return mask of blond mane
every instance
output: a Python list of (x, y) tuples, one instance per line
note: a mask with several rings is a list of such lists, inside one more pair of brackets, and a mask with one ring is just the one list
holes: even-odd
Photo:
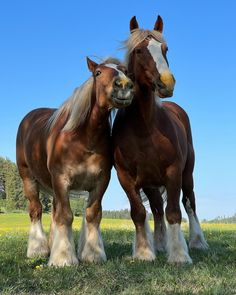
[[(83, 123), (86, 119), (91, 109), (91, 102), (93, 86), (93, 77), (91, 77), (80, 86), (81, 87), (76, 88), (71, 96), (62, 104), (60, 108), (56, 110), (48, 121), (47, 128), (52, 129), (60, 118), (60, 117), (65, 116), (67, 120), (62, 130), (67, 131), (74, 130)], [(110, 57), (102, 61), (103, 64), (109, 63), (113, 63), (118, 65), (121, 64), (120, 60)]]
[(60, 108), (55, 111), (49, 120), (48, 125), (50, 130), (53, 128), (60, 117), (65, 115), (67, 117), (67, 121), (63, 129), (68, 131), (73, 130), (84, 122), (87, 117), (89, 112), (91, 108), (91, 101), (93, 85), (93, 77), (91, 77), (79, 87), (75, 89), (71, 97), (70, 97), (62, 104)]

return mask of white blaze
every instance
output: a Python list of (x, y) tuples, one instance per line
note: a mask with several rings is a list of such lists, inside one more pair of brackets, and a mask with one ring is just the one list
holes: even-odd
[(168, 72), (169, 72), (169, 68), (167, 63), (164, 57), (163, 56), (161, 45), (163, 44), (159, 42), (152, 38), (149, 42), (148, 46), (147, 47), (156, 64), (157, 71), (161, 74), (162, 73), (167, 71)]
[(120, 78), (123, 79), (127, 79), (127, 78), (124, 73), (117, 68), (118, 66), (118, 65), (110, 63), (106, 64), (105, 65), (105, 66), (116, 70), (118, 73)]

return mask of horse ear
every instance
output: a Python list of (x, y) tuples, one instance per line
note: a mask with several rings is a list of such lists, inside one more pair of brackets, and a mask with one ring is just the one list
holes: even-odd
[(161, 34), (163, 31), (163, 21), (160, 15), (158, 15), (154, 28), (154, 30), (159, 31)]
[(139, 27), (138, 23), (136, 19), (136, 16), (133, 16), (130, 21), (130, 33), (131, 31), (131, 34), (134, 29), (138, 29)]
[(96, 68), (98, 65), (98, 64), (87, 57), (87, 61), (88, 69), (92, 72), (94, 72)]

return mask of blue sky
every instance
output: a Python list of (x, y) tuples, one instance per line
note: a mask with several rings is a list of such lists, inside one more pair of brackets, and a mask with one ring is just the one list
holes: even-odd
[[(182, 106), (188, 113), (191, 121), (196, 154), (195, 181), (198, 214), (200, 219), (233, 214), (236, 212), (236, 159), (235, 155), (236, 149), (235, 119), (236, 97), (235, 93), (236, 79), (236, 31), (235, 20), (236, 2), (232, 0), (207, 0), (191, 1), (187, 0), (175, 1), (171, 0), (153, 1), (122, 0), (118, 1), (47, 1), (5, 0), (0, 3), (0, 99), (1, 105), (0, 128), (0, 156), (7, 157), (15, 162), (15, 138), (18, 125), (23, 116), (32, 109), (43, 106), (58, 107), (72, 92), (74, 88), (78, 86), (90, 76), (85, 59), (87, 55), (91, 58), (113, 56), (123, 59), (124, 55), (120, 42), (129, 36), (129, 20), (135, 14), (142, 28), (152, 28), (159, 13), (163, 17), (164, 23), (164, 34), (169, 46), (168, 58), (171, 68), (177, 81), (173, 100)], [(128, 202), (113, 172), (112, 179), (103, 201), (103, 209), (119, 209), (128, 207)]]

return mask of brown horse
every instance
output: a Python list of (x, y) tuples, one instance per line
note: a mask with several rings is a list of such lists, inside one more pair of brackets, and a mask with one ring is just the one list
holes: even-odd
[[(194, 153), (189, 119), (185, 111), (175, 103), (169, 102), (161, 102), (160, 98), (170, 97), (173, 93), (175, 83), (175, 79), (170, 71), (166, 55), (167, 51), (167, 45), (162, 35), (163, 27), (163, 21), (159, 15), (153, 30), (147, 30), (139, 29), (136, 17), (132, 18), (130, 23), (131, 37), (126, 41), (127, 53), (127, 62), (128, 72), (134, 81), (135, 85), (135, 92), (132, 104), (125, 109), (118, 111), (113, 128), (114, 161), (119, 180), (129, 199), (131, 207), (131, 216), (136, 228), (136, 233), (133, 256), (142, 260), (152, 260), (156, 257), (154, 250), (168, 250), (168, 263), (180, 263), (191, 262), (186, 243), (180, 228), (181, 220), (181, 213), (179, 201), (182, 188), (183, 193), (183, 203), (189, 217), (190, 225), (190, 236), (189, 247), (205, 249), (207, 245), (200, 227), (196, 213), (193, 181)], [(142, 188), (149, 201), (154, 218), (154, 246), (146, 218), (146, 212), (142, 202), (140, 192)], [(165, 212), (168, 224), (168, 232), (165, 227), (162, 194), (161, 186), (165, 188), (167, 195), (167, 204)]]
[[(78, 258), (83, 261), (96, 262), (107, 260), (104, 249), (99, 227), (102, 215), (101, 206), (101, 200), (109, 182), (112, 163), (110, 127), (109, 122), (109, 114), (113, 107), (121, 108), (130, 104), (133, 96), (133, 82), (123, 73), (127, 70), (114, 60), (110, 59), (99, 65), (88, 59), (88, 67), (92, 75), (82, 86), (75, 90), (72, 96), (58, 110), (45, 108), (34, 110), (27, 114), (20, 124), (17, 136), (17, 163), (20, 175), (23, 181), (25, 194), (29, 202), (29, 212), (31, 220), (27, 254), (28, 258), (38, 255), (47, 256), (50, 248), (49, 265), (59, 266), (77, 264), (78, 262), (75, 252), (72, 230), (73, 215), (70, 207), (69, 194), (70, 190), (81, 190), (90, 192), (78, 248)], [(39, 191), (41, 187), (53, 194), (53, 205), (52, 220), (49, 245), (41, 224), (42, 208), (39, 198)]]

